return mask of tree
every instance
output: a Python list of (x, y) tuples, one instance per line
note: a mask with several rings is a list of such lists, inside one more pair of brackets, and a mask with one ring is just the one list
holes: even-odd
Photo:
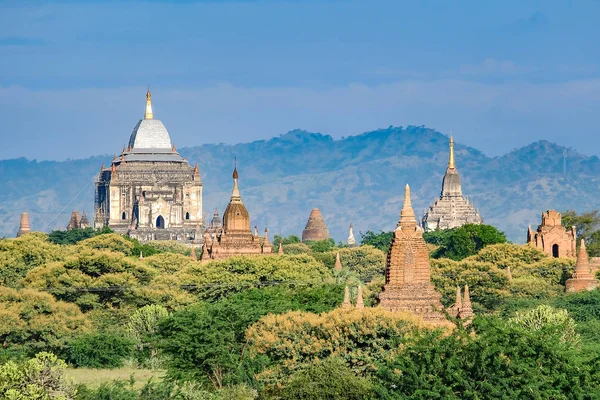
[(281, 235), (277, 234), (274, 237), (272, 244), (273, 250), (275, 253), (278, 250), (280, 242), (282, 242), (282, 245), (287, 245), (292, 244), (301, 243), (301, 238), (296, 235), (290, 235), (286, 237), (282, 237)]
[(89, 227), (83, 229), (61, 230), (54, 230), (48, 234), (48, 241), (54, 244), (65, 245), (71, 245), (98, 235), (113, 233), (113, 232), (109, 227), (105, 227), (101, 229), (96, 229)]
[(81, 335), (69, 343), (68, 356), (69, 363), (77, 367), (100, 368), (119, 368), (123, 366), (125, 360), (130, 357), (132, 352), (134, 343), (131, 339), (115, 333), (104, 332), (102, 333), (93, 333)]
[(393, 237), (393, 232), (386, 232), (380, 231), (380, 233), (376, 233), (370, 230), (365, 233), (360, 232), (361, 238), (361, 245), (369, 245), (374, 247), (387, 254)]
[(282, 400), (319, 400), (323, 399), (366, 400), (374, 398), (373, 387), (372, 383), (366, 378), (358, 376), (348, 367), (342, 359), (331, 357), (324, 360), (308, 366), (294, 373), (291, 377), (288, 384), (284, 387), (280, 394)]
[(449, 258), (455, 260), (461, 260), (469, 256), (474, 255), (486, 246), (493, 244), (502, 243), (506, 242), (505, 234), (494, 227), (489, 225), (468, 224), (449, 231), (447, 235), (443, 237), (440, 246), (432, 255), (435, 258)]
[(568, 210), (562, 213), (562, 225), (567, 229), (571, 229), (572, 225), (576, 227), (576, 233), (578, 238), (585, 240), (587, 250), (589, 255), (593, 257), (600, 256), (600, 214), (598, 210), (594, 210), (583, 213), (579, 215), (576, 211)]
[(22, 363), (17, 363), (11, 360), (0, 366), (0, 395), (3, 399), (12, 400), (74, 400), (76, 393), (75, 386), (65, 377), (65, 370), (67, 366), (62, 360), (59, 360), (54, 354), (42, 352), (37, 354), (34, 358)]
[(478, 317), (473, 322), (474, 335), (459, 329), (449, 335), (438, 332), (426, 332), (396, 356), (381, 360), (375, 372), (379, 384), (376, 390), (380, 398), (387, 399), (405, 398), (418, 399), (443, 398), (452, 400), (493, 398), (514, 399), (555, 399), (584, 398), (600, 390), (600, 382), (592, 377), (592, 368), (579, 360), (577, 354), (562, 344), (558, 337), (541, 335), (539, 331), (531, 330), (505, 322), (498, 318), (486, 318)]
[(155, 346), (168, 356), (166, 363), (169, 376), (176, 379), (195, 380), (199, 382), (209, 382), (218, 388), (226, 385), (252, 381), (254, 372), (262, 366), (261, 360), (249, 360), (245, 334), (247, 327), (269, 313), (280, 313), (292, 310), (303, 310), (315, 312), (328, 311), (338, 306), (343, 298), (343, 287), (330, 285), (306, 286), (278, 286), (247, 290), (215, 303), (200, 303), (174, 313), (160, 324)]
[(509, 323), (520, 326), (530, 331), (540, 331), (541, 335), (557, 336), (561, 343), (566, 343), (572, 346), (577, 345), (580, 341), (580, 337), (576, 332), (576, 324), (567, 311), (563, 309), (556, 309), (547, 305), (541, 305), (536, 308), (521, 312), (517, 312), (515, 316), (509, 319)]
[(89, 322), (81, 312), (77, 306), (56, 300), (52, 295), (29, 289), (16, 290), (0, 286), (0, 337), (0, 341), (3, 345), (0, 354), (4, 352), (15, 354), (21, 353), (31, 356), (41, 351), (48, 351), (59, 352), (63, 350), (70, 339), (83, 332), (87, 331), (90, 326)]
[(263, 371), (256, 375), (257, 380), (270, 388), (284, 383), (289, 376), (318, 360), (333, 356), (339, 357), (354, 371), (364, 376), (371, 372), (375, 362), (400, 353), (402, 347), (410, 340), (423, 324), (420, 319), (411, 313), (391, 312), (377, 307), (371, 308), (346, 310), (339, 308), (326, 313), (317, 314), (298, 311), (291, 311), (280, 315), (268, 314), (247, 329), (246, 336), (253, 354), (266, 356), (270, 363)]
[(315, 241), (313, 241), (309, 240), (304, 243), (310, 248), (312, 252), (319, 253), (324, 253), (329, 251), (333, 248), (335, 247), (335, 242), (333, 239), (329, 238), (330, 239), (326, 239)]
[(169, 315), (167, 309), (159, 305), (147, 305), (137, 310), (131, 317), (127, 329), (128, 335), (134, 340), (138, 354), (138, 361), (145, 358), (154, 359), (156, 356), (156, 351), (149, 341), (152, 336), (156, 334), (158, 330), (160, 322), (166, 319)]

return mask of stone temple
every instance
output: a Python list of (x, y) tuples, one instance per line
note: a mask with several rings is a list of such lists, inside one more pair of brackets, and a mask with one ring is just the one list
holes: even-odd
[(425, 210), (422, 222), (422, 227), (428, 231), (440, 229), (452, 229), (467, 224), (483, 224), (483, 219), (479, 212), (462, 194), (461, 182), (455, 162), (454, 149), (454, 140), (450, 136), (450, 145), (449, 160), (447, 169), (443, 179), (441, 195)]
[(404, 202), (398, 225), (394, 231), (392, 241), (387, 256), (385, 284), (379, 296), (379, 305), (388, 311), (399, 311), (410, 312), (422, 316), (424, 321), (445, 321), (441, 300), (441, 294), (436, 291), (430, 279), (430, 267), (429, 252), (423, 237), (423, 230), (417, 223), (411, 203), (410, 188), (406, 184)]
[(202, 184), (198, 167), (191, 167), (186, 160), (180, 156), (171, 142), (170, 135), (161, 121), (154, 118), (150, 90), (146, 96), (146, 109), (144, 118), (137, 123), (130, 137), (128, 146), (124, 148), (119, 157), (115, 157), (109, 169), (102, 166), (100, 173), (96, 179), (94, 228), (101, 228), (107, 226), (118, 233), (125, 234), (142, 241), (157, 240), (176, 240), (186, 242), (202, 243), (203, 218), (202, 213)]
[(222, 223), (218, 222), (218, 213), (216, 210), (212, 221), (205, 234), (202, 256), (202, 261), (205, 262), (214, 259), (222, 259), (238, 255), (251, 255), (272, 254), (272, 246), (268, 237), (268, 231), (266, 228), (264, 237), (260, 237), (256, 226), (253, 234), (250, 227), (250, 218), (249, 213), (242, 200), (238, 184), (239, 174), (235, 166), (232, 176), (233, 180), (233, 188), (229, 203), (224, 211)]
[(560, 213), (554, 210), (548, 210), (542, 213), (542, 224), (538, 226), (537, 230), (533, 231), (530, 225), (528, 228), (527, 237), (527, 244), (540, 250), (552, 257), (576, 257), (576, 231), (574, 226), (567, 230), (562, 224), (562, 217)]

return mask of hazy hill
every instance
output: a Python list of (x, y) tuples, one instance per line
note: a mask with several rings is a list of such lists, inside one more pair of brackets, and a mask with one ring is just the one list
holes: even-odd
[[(223, 211), (230, 193), (233, 158), (237, 156), (242, 194), (253, 221), (262, 230), (266, 224), (272, 233), (300, 234), (312, 207), (320, 207), (335, 240), (346, 240), (348, 224), (353, 223), (357, 231), (394, 229), (401, 208), (404, 184), (408, 182), (413, 190), (413, 203), (418, 215), (440, 193), (442, 177), (447, 163), (448, 137), (426, 127), (391, 127), (334, 141), (330, 136), (296, 130), (269, 140), (234, 145), (210, 144), (178, 150), (192, 163), (198, 161), (204, 185), (204, 207), (208, 216), (216, 206)], [(513, 241), (524, 242), (527, 224), (538, 225), (540, 212), (548, 208), (586, 210), (597, 208), (600, 191), (600, 160), (545, 141), (539, 141), (496, 158), (488, 158), (478, 150), (457, 144), (457, 163), (463, 184), (463, 191), (479, 208), (486, 221), (505, 231)], [(38, 230), (60, 228), (66, 226), (71, 211), (85, 209), (89, 215), (93, 214), (93, 178), (103, 162), (108, 166), (113, 156), (98, 156), (86, 159), (61, 162), (39, 162), (20, 159), (0, 161), (0, 174), (5, 188), (0, 193), (0, 235), (13, 236), (17, 231), (20, 211), (29, 211), (33, 228)], [(563, 152), (567, 161), (565, 171)]]

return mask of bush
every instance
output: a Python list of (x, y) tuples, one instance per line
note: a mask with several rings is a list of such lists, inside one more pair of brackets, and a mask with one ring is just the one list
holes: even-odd
[(289, 382), (283, 389), (280, 394), (280, 398), (284, 400), (301, 400), (334, 399), (357, 400), (365, 400), (374, 398), (373, 386), (367, 378), (357, 376), (342, 360), (332, 357), (298, 371), (292, 375)]
[(124, 362), (132, 353), (134, 343), (132, 340), (117, 334), (105, 333), (94, 333), (80, 336), (72, 341), (69, 346), (68, 355), (67, 360), (76, 367), (101, 368), (118, 368), (123, 366)]
[(494, 227), (489, 225), (485, 225), (467, 224), (455, 229), (449, 230), (443, 234), (438, 242), (440, 247), (431, 255), (435, 258), (449, 258), (457, 261), (476, 254), (485, 247), (492, 244), (502, 243), (506, 242), (505, 234)]
[(41, 351), (61, 352), (68, 341), (76, 335), (88, 330), (90, 325), (87, 319), (75, 305), (56, 300), (52, 295), (29, 289), (16, 290), (0, 286), (0, 341), (3, 345), (0, 352), (21, 353), (31, 356)]
[(18, 363), (10, 361), (0, 366), (0, 395), (2, 399), (13, 400), (47, 400), (51, 399), (62, 400), (74, 400), (76, 393), (74, 385), (66, 378), (65, 374), (66, 364), (51, 353), (42, 352), (37, 354), (34, 358), (24, 362)]

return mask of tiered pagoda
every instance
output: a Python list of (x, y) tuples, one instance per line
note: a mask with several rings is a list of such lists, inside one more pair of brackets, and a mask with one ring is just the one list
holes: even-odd
[[(258, 236), (257, 228), (253, 234), (250, 227), (250, 216), (242, 200), (238, 184), (239, 175), (236, 166), (232, 174), (233, 182), (233, 188), (229, 203), (225, 210), (221, 225), (216, 221), (211, 222), (214, 230), (214, 235), (207, 231), (205, 237), (205, 241), (202, 254), (202, 261), (205, 262), (211, 259), (221, 259), (237, 255), (249, 255), (272, 254), (272, 247), (268, 237), (268, 232), (267, 228), (263, 237)], [(218, 216), (217, 212), (214, 213)]]
[(428, 231), (440, 229), (449, 229), (459, 227), (466, 224), (483, 224), (483, 219), (476, 208), (463, 196), (459, 174), (455, 164), (454, 145), (454, 141), (451, 135), (450, 140), (449, 162), (443, 179), (441, 195), (425, 211), (422, 220), (422, 227)]
[(430, 264), (428, 250), (422, 235), (424, 231), (417, 223), (411, 203), (410, 192), (410, 187), (406, 184), (404, 202), (399, 222), (394, 231), (392, 241), (387, 256), (385, 284), (379, 296), (379, 303), (381, 307), (391, 311), (406, 311), (422, 316), (425, 321), (444, 321), (443, 308), (440, 300), (441, 296), (436, 290), (430, 279)]

